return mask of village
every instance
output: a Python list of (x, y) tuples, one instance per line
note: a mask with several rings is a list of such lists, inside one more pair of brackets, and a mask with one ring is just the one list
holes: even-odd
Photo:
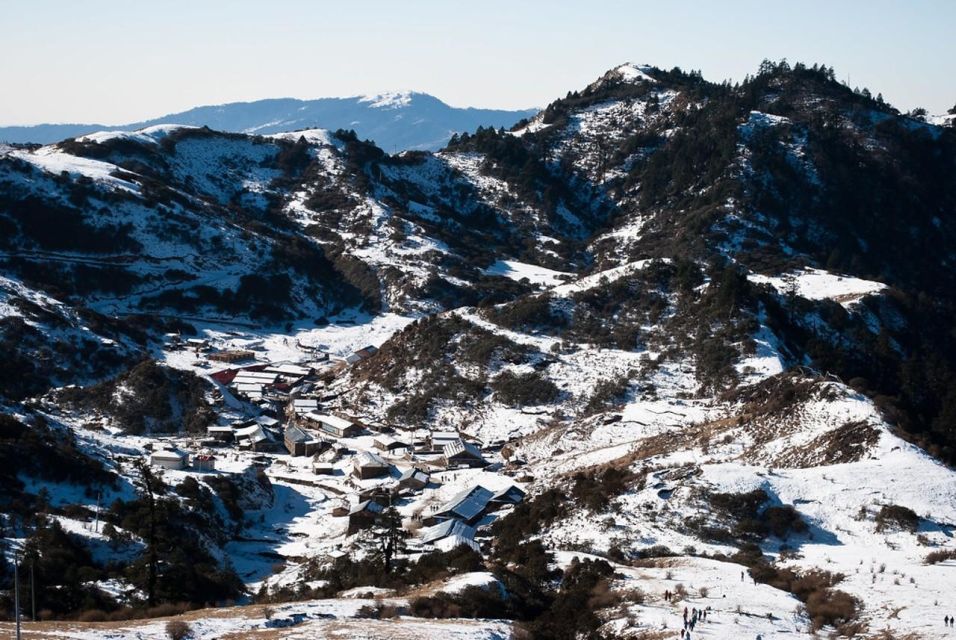
[[(167, 351), (191, 362), (193, 368), (217, 385), (212, 397), (220, 418), (203, 435), (157, 439), (147, 445), (149, 465), (174, 483), (187, 474), (241, 474), (252, 468), (261, 469), (274, 484), (292, 486), (318, 506), (308, 514), (300, 514), (300, 530), (289, 532), (289, 524), (272, 526), (293, 538), (278, 549), (251, 551), (273, 561), (275, 554), (297, 558), (340, 555), (352, 547), (355, 537), (375, 527), (388, 507), (396, 508), (409, 535), (408, 552), (446, 551), (465, 545), (479, 552), (488, 548), (491, 524), (524, 499), (527, 479), (520, 460), (505, 460), (500, 453), (505, 442), (484, 442), (458, 430), (401, 429), (345, 413), (337, 405), (341, 375), (349, 367), (378, 353), (372, 345), (339, 356), (295, 344), (302, 356), (295, 362), (262, 361), (273, 353), (252, 343), (236, 350), (203, 338), (182, 339), (174, 334), (167, 337)], [(244, 578), (261, 577), (251, 568)]]

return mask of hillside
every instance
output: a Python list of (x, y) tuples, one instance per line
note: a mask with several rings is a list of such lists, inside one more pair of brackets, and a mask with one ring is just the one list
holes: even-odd
[(532, 116), (537, 110), (502, 110), (452, 107), (430, 95), (418, 92), (392, 92), (377, 95), (307, 100), (286, 98), (203, 106), (139, 122), (116, 126), (93, 124), (46, 124), (0, 127), (0, 142), (49, 144), (99, 131), (126, 131), (173, 124), (207, 127), (219, 131), (263, 135), (307, 129), (355, 129), (362, 138), (372, 139), (383, 149), (393, 152), (405, 150), (436, 150), (444, 146), (453, 133), (472, 131), (478, 127), (509, 127), (522, 118)]
[[(485, 126), (452, 137), (442, 150), (388, 153), (348, 128), (254, 135), (177, 125), (90, 134), (53, 144), (0, 147), (0, 331), (2, 434), (9, 448), (3, 524), (6, 541), (53, 560), (42, 567), (46, 618), (88, 620), (47, 627), (81, 639), (105, 626), (160, 637), (161, 622), (126, 623), (127, 616), (167, 617), (189, 607), (251, 601), (271, 609), (184, 613), (198, 636), (348, 632), (367, 619), (370, 635), (388, 628), (474, 637), (673, 637), (683, 626), (682, 609), (703, 610), (692, 637), (787, 637), (943, 638), (956, 549), (956, 333), (956, 132), (837, 82), (832, 68), (766, 62), (740, 85), (716, 84), (679, 69), (623, 64), (507, 130)], [(151, 532), (157, 508), (166, 524)]]

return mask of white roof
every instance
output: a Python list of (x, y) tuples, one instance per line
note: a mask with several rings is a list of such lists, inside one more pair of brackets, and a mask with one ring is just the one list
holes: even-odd
[(234, 385), (237, 391), (242, 392), (257, 392), (261, 394), (263, 388), (263, 384), (259, 383), (240, 383)]
[(271, 439), (262, 428), (261, 425), (256, 424), (245, 428), (238, 429), (234, 432), (237, 439), (248, 439), (255, 443), (256, 443)]
[(460, 434), (456, 431), (432, 431), (431, 436), (432, 440), (456, 440), (460, 439)]
[(227, 426), (210, 426), (206, 428), (208, 433), (231, 433), (234, 431), (233, 427)]
[(389, 463), (376, 454), (371, 452), (361, 452), (354, 458), (353, 465), (357, 467), (389, 467)]
[(446, 458), (463, 453), (465, 453), (469, 456), (478, 459), (482, 459), (481, 451), (473, 444), (459, 440), (444, 445), (443, 450), (443, 454)]
[(480, 546), (473, 540), (460, 535), (451, 535), (441, 539), (434, 543), (435, 547), (446, 552), (450, 551), (462, 545), (467, 546), (475, 550), (480, 552)]
[(312, 371), (308, 368), (292, 364), (281, 364), (277, 365), (270, 365), (263, 371), (274, 373), (293, 376), (307, 376)]
[(163, 449), (164, 450), (155, 451), (151, 454), (151, 458), (182, 460), (188, 457), (186, 453), (178, 451)]
[(270, 384), (274, 384), (278, 378), (278, 374), (262, 372), (256, 372), (258, 375), (252, 375), (247, 372), (243, 372), (236, 375), (232, 382), (235, 384), (247, 383)]
[(307, 417), (312, 420), (323, 423), (338, 429), (345, 429), (354, 425), (351, 421), (336, 416), (325, 414), (320, 414), (316, 412), (308, 412)]

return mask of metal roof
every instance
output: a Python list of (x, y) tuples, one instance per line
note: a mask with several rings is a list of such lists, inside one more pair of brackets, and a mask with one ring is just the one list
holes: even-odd
[(389, 463), (376, 454), (371, 452), (360, 452), (355, 458), (353, 462), (355, 467), (390, 467)]
[(473, 539), (475, 535), (475, 530), (461, 521), (451, 519), (426, 529), (422, 533), (422, 542), (426, 544), (433, 543), (449, 536), (455, 535), (470, 539)]
[(494, 495), (493, 492), (479, 485), (474, 486), (461, 492), (453, 498), (445, 507), (440, 510), (440, 514), (452, 517), (457, 517), (465, 521), (469, 521), (480, 515), (487, 507)]
[(316, 440), (312, 435), (307, 433), (295, 425), (287, 427), (284, 433), (284, 439), (293, 442), (302, 442), (304, 443), (316, 441)]
[(476, 446), (471, 443), (460, 440), (446, 444), (443, 448), (443, 455), (447, 458), (465, 453), (468, 457), (481, 460), (483, 459), (481, 452)]
[(474, 540), (458, 535), (451, 535), (436, 542), (435, 546), (442, 551), (447, 552), (462, 546), (467, 546), (480, 553), (480, 547)]
[(353, 426), (353, 423), (340, 417), (326, 414), (321, 414), (314, 412), (309, 412), (306, 417), (312, 420), (326, 424), (334, 428), (343, 430)]

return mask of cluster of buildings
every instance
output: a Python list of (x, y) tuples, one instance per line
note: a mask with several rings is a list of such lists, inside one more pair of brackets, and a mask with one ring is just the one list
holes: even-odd
[[(524, 492), (514, 485), (497, 492), (476, 484), (443, 504), (434, 504), (426, 491), (437, 487), (436, 474), (443, 471), (488, 467), (487, 447), (457, 431), (403, 430), (384, 425), (370, 425), (333, 409), (336, 397), (327, 384), (344, 363), (333, 364), (326, 353), (313, 353), (307, 363), (263, 363), (253, 361), (253, 351), (213, 351), (206, 342), (198, 339), (182, 342), (180, 348), (193, 349), (213, 361), (239, 365), (211, 373), (210, 377), (229, 390), (234, 397), (255, 406), (259, 415), (224, 425), (209, 426), (202, 444), (204, 453), (191, 456), (175, 449), (161, 449), (151, 452), (150, 464), (167, 469), (215, 471), (216, 455), (208, 452), (227, 447), (250, 452), (312, 458), (308, 466), (318, 483), (329, 482), (320, 477), (329, 476), (341, 493), (342, 503), (331, 511), (333, 516), (347, 518), (347, 536), (374, 527), (390, 504), (416, 505), (413, 518), (422, 529), (420, 541), (424, 548), (449, 549), (463, 544), (479, 550), (479, 541), (500, 511), (523, 500)], [(375, 356), (376, 347), (365, 347), (345, 358), (346, 365)], [(269, 455), (256, 457), (268, 465), (276, 460)]]

